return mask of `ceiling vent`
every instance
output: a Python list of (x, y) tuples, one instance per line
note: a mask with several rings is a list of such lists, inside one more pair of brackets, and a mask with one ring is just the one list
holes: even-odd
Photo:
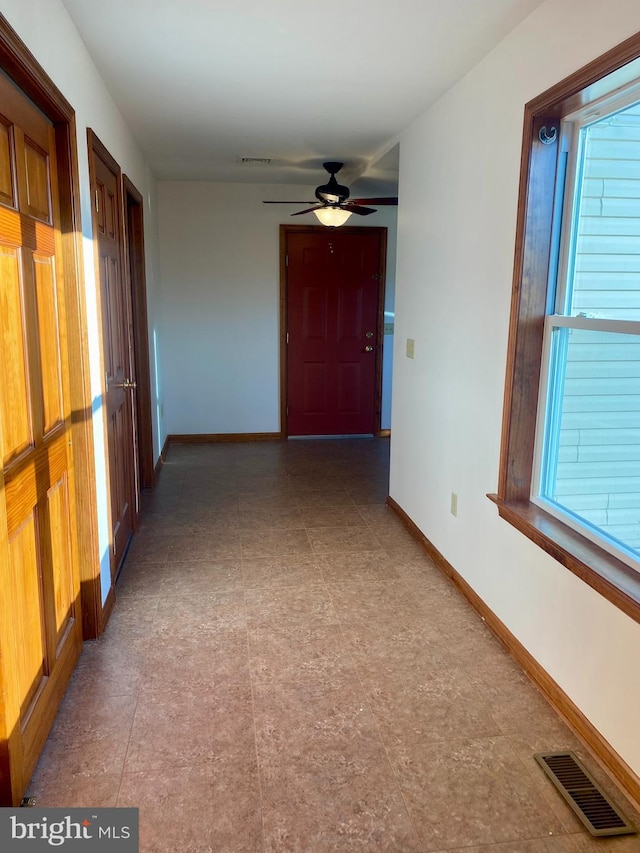
[(258, 164), (267, 165), (271, 163), (271, 158), (263, 157), (239, 157), (241, 164)]

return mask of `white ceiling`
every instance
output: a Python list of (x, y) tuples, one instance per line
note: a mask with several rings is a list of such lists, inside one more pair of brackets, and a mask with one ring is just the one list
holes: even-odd
[[(377, 174), (371, 167), (394, 146), (400, 132), (467, 71), (542, 1), (532, 0), (282, 0), (63, 0), (111, 93), (159, 178), (170, 179), (312, 184), (324, 177), (320, 163), (330, 158), (347, 163), (339, 178), (347, 183), (362, 175), (370, 176), (370, 192), (375, 192), (376, 176), (386, 186), (397, 162), (397, 151), (379, 165)], [(240, 165), (242, 156), (273, 158), (269, 166)]]

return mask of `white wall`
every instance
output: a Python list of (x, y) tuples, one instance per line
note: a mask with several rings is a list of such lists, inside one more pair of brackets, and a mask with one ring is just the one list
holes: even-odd
[[(163, 314), (160, 358), (163, 366), (165, 424), (169, 434), (279, 432), (279, 227), (280, 223), (318, 224), (312, 214), (291, 220), (290, 215), (296, 208), (291, 205), (262, 205), (262, 199), (313, 199), (314, 187), (243, 183), (162, 182), (158, 183)], [(388, 227), (389, 255), (387, 283), (387, 304), (393, 306), (396, 208), (384, 208), (368, 217), (364, 225)], [(387, 429), (390, 412), (390, 391), (388, 374), (384, 402)]]
[[(147, 167), (143, 154), (128, 129), (110, 96), (65, 8), (59, 0), (2, 0), (2, 13), (76, 111), (82, 228), (84, 243), (84, 266), (94, 423), (94, 433), (98, 498), (98, 520), (103, 592), (103, 598), (110, 587), (109, 552), (111, 533), (108, 520), (106, 481), (106, 457), (102, 403), (101, 360), (97, 314), (98, 291), (96, 286), (92, 237), (91, 207), (86, 130), (91, 127), (144, 197), (145, 233), (148, 294), (148, 315), (151, 340), (157, 331), (159, 319), (156, 204), (155, 197), (155, 179)], [(154, 459), (158, 456), (160, 439), (157, 418), (154, 418)], [(154, 387), (152, 405), (155, 411), (156, 403)], [(152, 375), (156, 369), (152, 361)]]
[[(392, 452), (391, 495), (557, 682), (636, 773), (640, 773), (637, 709), (640, 705), (640, 627), (505, 522), (485, 495), (497, 489), (501, 423), (524, 103), (640, 29), (640, 8), (636, 0), (548, 0), (401, 136)], [(405, 338), (415, 338), (415, 360), (405, 358)], [(451, 491), (459, 495), (457, 519), (450, 514)]]

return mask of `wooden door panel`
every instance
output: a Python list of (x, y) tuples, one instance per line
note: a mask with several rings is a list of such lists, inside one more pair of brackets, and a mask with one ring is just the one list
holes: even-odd
[(9, 580), (14, 612), (14, 634), (16, 647), (17, 667), (16, 673), (20, 699), (20, 719), (25, 718), (46, 674), (45, 663), (46, 651), (43, 627), (41, 572), (39, 556), (39, 528), (37, 506), (32, 506), (22, 523), (9, 537), (10, 576)]
[(105, 219), (104, 221), (105, 233), (120, 249), (119, 242), (120, 233), (119, 224), (119, 215), (116, 186), (112, 185), (105, 188)]
[(110, 344), (111, 360), (109, 378), (114, 378), (120, 381), (127, 375), (128, 351), (126, 340), (126, 315), (123, 303), (122, 281), (120, 274), (120, 259), (111, 257), (108, 262), (107, 288), (109, 309), (108, 313), (110, 325)]
[(42, 375), (43, 405), (43, 427), (45, 435), (57, 426), (63, 423), (65, 416), (63, 401), (60, 325), (54, 258), (42, 255), (33, 255), (33, 266), (36, 294), (39, 340), (40, 370)]
[(324, 362), (305, 362), (303, 367), (304, 385), (304, 392), (302, 410), (305, 415), (314, 415), (325, 414), (327, 410), (328, 396), (328, 387), (327, 364)]
[(4, 204), (15, 208), (14, 169), (14, 151), (13, 140), (10, 123), (0, 116), (0, 204)]
[(68, 571), (64, 570), (71, 562), (69, 516), (69, 488), (67, 475), (65, 471), (60, 479), (51, 486), (47, 492), (43, 524), (43, 531), (46, 547), (45, 583), (51, 584), (51, 595), (49, 599), (52, 608), (50, 654), (55, 658), (59, 656), (60, 645), (76, 615), (74, 590)]
[(362, 385), (361, 368), (360, 362), (345, 362), (337, 365), (336, 374), (337, 378), (336, 387), (336, 408), (339, 413), (345, 415), (356, 415), (361, 412), (363, 407), (360, 390)]
[(40, 148), (36, 143), (25, 136), (24, 141), (24, 150), (26, 185), (26, 205), (28, 214), (47, 223), (51, 222), (50, 180), (49, 159), (47, 153)]
[(0, 361), (3, 367), (3, 380), (0, 384), (0, 432), (3, 467), (34, 443), (29, 400), (29, 391), (27, 341), (27, 332), (25, 320), (25, 301), (19, 249), (11, 246), (0, 246), (0, 280), (2, 284), (0, 291)]
[(113, 375), (113, 364), (114, 360), (113, 347), (111, 336), (105, 336), (104, 331), (109, 328), (111, 321), (111, 302), (109, 294), (109, 286), (110, 266), (109, 258), (105, 256), (100, 256), (98, 262), (101, 291), (102, 318), (103, 334), (103, 362), (104, 372), (108, 381)]
[(306, 342), (310, 342), (315, 340), (324, 342), (327, 338), (328, 309), (326, 288), (308, 285), (303, 288), (302, 311), (302, 335)]
[(363, 289), (358, 287), (341, 286), (338, 291), (337, 306), (337, 342), (350, 342), (359, 345), (366, 330), (363, 327)]

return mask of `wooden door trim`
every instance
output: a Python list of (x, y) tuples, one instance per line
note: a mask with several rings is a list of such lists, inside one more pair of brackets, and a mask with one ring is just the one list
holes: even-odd
[[(279, 374), (280, 396), (280, 436), (285, 439), (288, 435), (287, 401), (288, 397), (287, 356), (287, 333), (288, 329), (287, 306), (288, 289), (287, 268), (288, 239), (290, 234), (313, 233), (323, 233), (327, 231), (327, 226), (301, 225), (280, 225), (280, 301), (279, 314), (280, 336), (280, 370)], [(380, 238), (380, 266), (381, 276), (378, 284), (377, 337), (378, 345), (376, 349), (374, 402), (374, 436), (380, 436), (381, 432), (384, 326), (384, 303), (386, 280), (387, 235), (388, 231), (386, 227), (340, 226), (340, 233), (363, 234), (378, 234)]]
[(59, 122), (68, 123), (75, 117), (75, 111), (38, 62), (35, 57), (13, 29), (4, 15), (0, 14), (0, 67), (31, 99), (46, 116), (55, 124)]
[(73, 481), (76, 504), (86, 509), (77, 516), (77, 551), (80, 576), (83, 635), (85, 639), (96, 638), (100, 632), (101, 599), (95, 466), (85, 284), (84, 280), (80, 192), (75, 111), (4, 17), (0, 13), (0, 67), (54, 124), (56, 144), (63, 252), (62, 257), (68, 318), (69, 360), (75, 367), (70, 376), (70, 399), (72, 410), (72, 455), (75, 474)]
[[(155, 482), (153, 444), (150, 371), (144, 235), (144, 198), (126, 174), (122, 174), (123, 189), (126, 263), (125, 268), (131, 292), (132, 305), (135, 367), (135, 379), (137, 383), (136, 403), (140, 488), (153, 488)], [(136, 221), (132, 224), (129, 219), (130, 212)]]

